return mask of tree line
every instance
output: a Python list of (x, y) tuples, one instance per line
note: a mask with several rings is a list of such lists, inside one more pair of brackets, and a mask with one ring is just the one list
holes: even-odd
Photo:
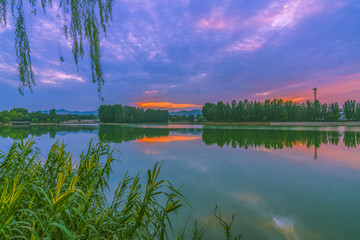
[(33, 123), (55, 123), (67, 121), (72, 120), (76, 120), (95, 119), (96, 117), (97, 116), (91, 115), (84, 115), (62, 114), (56, 114), (55, 109), (51, 109), (49, 113), (50, 114), (44, 113), (40, 111), (30, 112), (26, 109), (22, 108), (14, 108), (9, 111), (5, 110), (0, 112), (0, 122), (5, 123), (9, 123), (12, 121), (29, 121)]
[(360, 104), (353, 100), (346, 101), (341, 109), (338, 103), (322, 104), (317, 100), (313, 102), (308, 101), (304, 103), (297, 103), (290, 101), (286, 101), (282, 99), (266, 100), (264, 102), (256, 101), (250, 101), (246, 100), (237, 102), (234, 100), (230, 103), (225, 103), (220, 100), (217, 104), (211, 103), (206, 103), (202, 109), (203, 116), (207, 121), (220, 122), (283, 122), (287, 121), (291, 122), (312, 121), (324, 121), (329, 122), (340, 121), (341, 113), (343, 110), (346, 120), (356, 121), (360, 121)]
[(143, 108), (129, 106), (127, 105), (122, 106), (120, 103), (115, 105), (101, 105), (99, 109), (99, 118), (101, 122), (106, 123), (151, 123), (168, 122), (169, 116), (169, 112), (166, 110), (162, 110), (148, 109), (144, 110)]
[(355, 100), (348, 100), (344, 103), (343, 108), (344, 115), (347, 120), (355, 121), (359, 121), (360, 119), (360, 102), (357, 103)]

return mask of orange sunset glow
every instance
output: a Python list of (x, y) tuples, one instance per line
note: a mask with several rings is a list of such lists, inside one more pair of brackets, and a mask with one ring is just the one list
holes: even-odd
[(140, 107), (149, 108), (165, 108), (169, 109), (178, 108), (201, 108), (202, 106), (203, 105), (187, 104), (182, 104), (167, 102), (140, 102), (136, 104)]
[(280, 98), (283, 99), (284, 101), (288, 101), (297, 102), (303, 101), (306, 99), (302, 97), (293, 98), (283, 97), (285, 98)]
[(164, 143), (176, 141), (187, 141), (200, 139), (203, 137), (199, 136), (163, 136), (159, 137), (144, 137), (139, 139), (138, 141), (141, 142), (161, 143)]

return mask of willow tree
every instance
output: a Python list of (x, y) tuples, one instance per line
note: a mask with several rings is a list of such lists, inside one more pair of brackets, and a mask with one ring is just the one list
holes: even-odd
[[(24, 19), (25, 12), (30, 11), (30, 14), (36, 15), (39, 9), (45, 12), (48, 8), (58, 7), (57, 21), (61, 24), (61, 31), (64, 36), (72, 41), (72, 52), (75, 63), (78, 69), (79, 59), (84, 58), (84, 44), (88, 43), (89, 47), (89, 56), (90, 60), (92, 81), (97, 84), (98, 93), (101, 98), (101, 89), (104, 84), (103, 72), (101, 64), (100, 37), (101, 32), (106, 34), (106, 30), (112, 19), (112, 9), (114, 0), (61, 0), (54, 2), (51, 0), (0, 0), (0, 27), (5, 29), (9, 18), (14, 18), (15, 22), (15, 46), (19, 75), (20, 86), (19, 90), (22, 95), (24, 87), (32, 90), (35, 85), (34, 73), (32, 68), (31, 59), (31, 50), (26, 28), (25, 17)], [(60, 61), (64, 61), (63, 57), (59, 56)]]

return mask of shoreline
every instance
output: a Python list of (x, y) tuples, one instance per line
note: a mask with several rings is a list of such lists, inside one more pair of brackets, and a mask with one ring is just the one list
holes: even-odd
[(73, 122), (51, 123), (41, 123), (19, 124), (14, 125), (8, 124), (0, 123), (0, 126), (26, 126), (49, 125), (118, 125), (137, 124), (160, 125), (168, 125), (172, 124), (177, 125), (192, 125), (215, 126), (320, 126), (324, 127), (329, 126), (349, 126), (360, 127), (360, 122), (179, 122), (157, 123), (104, 123), (98, 122), (88, 121), (86, 122)]
[(205, 122), (207, 123), (203, 123), (203, 125), (216, 126), (230, 125), (241, 126), (360, 126), (360, 122)]

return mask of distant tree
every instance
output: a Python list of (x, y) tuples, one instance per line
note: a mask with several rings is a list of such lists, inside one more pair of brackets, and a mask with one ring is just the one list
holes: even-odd
[(56, 115), (57, 115), (55, 111), (55, 109), (51, 109), (49, 113), (50, 119), (52, 122), (56, 119)]
[(3, 120), (3, 122), (7, 124), (10, 123), (10, 118), (8, 117), (4, 117)]
[(333, 103), (329, 105), (328, 110), (328, 120), (331, 121), (339, 121), (340, 117), (340, 108), (338, 104), (339, 103)]
[(216, 105), (212, 103), (207, 103), (203, 106), (202, 111), (203, 115), (206, 120), (210, 121), (214, 121), (216, 116)]
[(117, 104), (119, 105), (114, 105), (113, 108), (114, 114), (113, 112), (114, 118), (114, 122), (118, 123), (122, 123), (125, 122), (126, 115), (124, 110), (121, 104)]
[(189, 120), (190, 122), (194, 122), (195, 118), (193, 114), (190, 114), (189, 116)]
[(226, 114), (227, 116), (226, 111), (227, 109), (225, 104), (221, 101), (219, 101), (216, 106), (216, 118), (215, 116), (216, 121), (220, 121), (218, 122), (225, 121), (226, 119)]
[(282, 114), (281, 121), (285, 122), (288, 121), (288, 113), (285, 109), (283, 112), (282, 110)]
[(356, 103), (356, 108), (355, 117), (356, 121), (360, 121), (360, 103)]
[(346, 119), (349, 120), (355, 120), (356, 118), (356, 101), (354, 100), (348, 100), (344, 103), (343, 108), (344, 114)]

